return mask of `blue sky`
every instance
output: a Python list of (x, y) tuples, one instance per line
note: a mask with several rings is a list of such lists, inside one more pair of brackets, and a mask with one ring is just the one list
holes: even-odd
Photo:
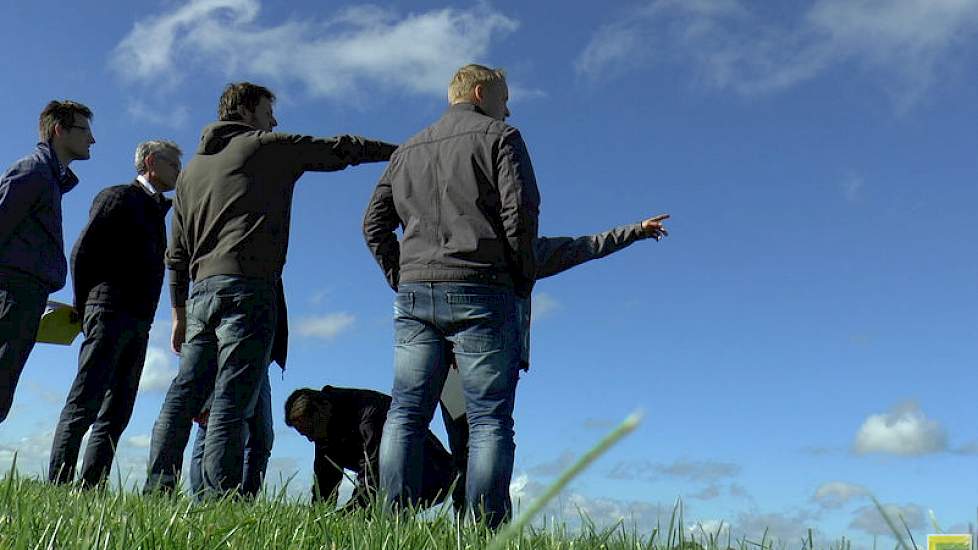
[[(576, 481), (553, 510), (572, 520), (578, 506), (605, 524), (624, 514), (646, 527), (682, 496), (688, 524), (732, 525), (734, 536), (760, 537), (765, 527), (790, 541), (812, 528), (826, 541), (844, 534), (867, 546), (884, 528), (866, 495), (873, 493), (923, 535), (931, 509), (944, 528), (974, 521), (978, 434), (972, 392), (978, 355), (978, 260), (975, 256), (978, 92), (978, 4), (970, 0), (821, 0), (762, 3), (732, 0), (665, 0), (595, 4), (396, 2), (373, 5), (276, 0), (105, 1), (3, 5), (0, 67), (5, 77), (0, 146), (4, 165), (29, 152), (36, 140), (36, 116), (49, 98), (79, 99), (95, 110), (92, 159), (72, 165), (82, 183), (64, 199), (66, 245), (70, 248), (84, 224), (92, 198), (103, 187), (132, 180), (132, 151), (142, 139), (170, 138), (192, 154), (201, 128), (215, 118), (217, 96), (228, 81), (250, 79), (275, 90), (280, 130), (319, 135), (350, 133), (400, 142), (437, 118), (446, 107), (445, 88), (455, 68), (470, 61), (505, 67), (510, 78), (512, 119), (528, 143), (542, 193), (541, 234), (576, 236), (668, 211), (671, 236), (661, 243), (645, 242), (537, 285), (531, 370), (518, 387), (515, 496), (527, 500), (614, 424), (636, 408), (646, 412), (640, 429)], [(287, 374), (271, 371), (276, 424), (272, 477), (298, 472), (296, 485), (308, 484), (312, 446), (282, 425), (281, 405), (292, 388), (329, 384), (389, 390), (392, 365), (391, 293), (363, 243), (359, 228), (363, 210), (383, 165), (368, 165), (328, 174), (306, 174), (297, 185), (286, 282), (293, 336)], [(70, 348), (38, 345), (26, 367), (10, 419), (0, 430), (0, 467), (18, 450), (21, 469), (38, 475), (46, 466), (51, 434), (76, 367), (78, 343)], [(167, 351), (169, 303), (164, 295), (154, 328), (141, 394), (119, 455), (123, 474), (134, 484), (143, 476), (148, 437), (177, 358)], [(52, 298), (70, 301), (68, 288)]]

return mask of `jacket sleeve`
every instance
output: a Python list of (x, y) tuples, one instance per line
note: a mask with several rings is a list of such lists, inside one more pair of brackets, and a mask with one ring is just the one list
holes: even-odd
[(0, 247), (4, 246), (24, 218), (28, 216), (46, 190), (47, 183), (42, 177), (25, 167), (15, 166), (0, 178)]
[(647, 238), (640, 223), (618, 227), (602, 233), (577, 238), (563, 237), (549, 238), (540, 236), (535, 243), (537, 279), (549, 277), (586, 262), (606, 256), (623, 249), (637, 241)]
[(185, 239), (183, 212), (181, 205), (179, 190), (174, 199), (171, 233), (171, 238), (166, 253), (165, 262), (169, 272), (171, 303), (172, 307), (177, 308), (185, 307), (189, 292), (190, 285), (189, 262), (190, 255)]
[(503, 137), (497, 157), (498, 187), (501, 204), (500, 217), (511, 257), (512, 271), (517, 294), (528, 297), (536, 278), (536, 266), (534, 244), (537, 237), (540, 198), (530, 158), (519, 132), (511, 128)]
[(90, 291), (102, 278), (102, 270), (114, 263), (113, 259), (107, 256), (106, 252), (120, 236), (115, 232), (121, 227), (125, 227), (125, 209), (118, 194), (107, 188), (99, 193), (94, 200), (90, 212), (89, 222), (81, 233), (72, 253), (72, 271), (74, 306), (79, 313), (83, 312)]
[(372, 195), (364, 216), (363, 225), (363, 233), (367, 246), (379, 265), (388, 283), (393, 290), (397, 291), (399, 280), (400, 249), (395, 230), (401, 223), (393, 202), (392, 188), (388, 174), (390, 169), (390, 165), (378, 183)]
[(318, 502), (327, 501), (331, 499), (336, 499), (338, 495), (338, 488), (342, 479), (342, 472), (334, 462), (330, 459), (328, 446), (324, 444), (316, 443), (315, 449), (314, 470), (313, 502)]
[(297, 173), (305, 171), (335, 171), (366, 162), (380, 162), (388, 160), (398, 145), (376, 140), (367, 139), (359, 136), (343, 135), (328, 138), (271, 132), (262, 134), (261, 141), (263, 147), (267, 147), (274, 158), (292, 159)]

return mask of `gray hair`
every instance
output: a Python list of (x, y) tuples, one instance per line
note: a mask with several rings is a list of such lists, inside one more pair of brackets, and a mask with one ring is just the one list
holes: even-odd
[(178, 162), (182, 152), (177, 143), (167, 140), (151, 140), (140, 143), (137, 147), (135, 154), (135, 167), (138, 174), (142, 174), (146, 172), (145, 159), (151, 154), (155, 155), (160, 153), (173, 155)]

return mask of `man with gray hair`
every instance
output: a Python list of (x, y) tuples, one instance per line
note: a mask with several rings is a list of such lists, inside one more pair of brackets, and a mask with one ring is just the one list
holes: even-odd
[(84, 340), (79, 353), (79, 370), (70, 390), (55, 433), (50, 459), (49, 480), (55, 483), (72, 482), (82, 437), (92, 427), (83, 463), (80, 482), (85, 487), (97, 486), (108, 477), (118, 440), (130, 419), (146, 354), (149, 332), (159, 300), (164, 277), (164, 256), (166, 248), (165, 216), (172, 203), (162, 193), (174, 190), (181, 167), (181, 149), (172, 141), (154, 140), (138, 144), (135, 155), (136, 179), (130, 183), (106, 188), (97, 195), (90, 211), (90, 220), (75, 244), (71, 260), (74, 286), (74, 307), (83, 317)]

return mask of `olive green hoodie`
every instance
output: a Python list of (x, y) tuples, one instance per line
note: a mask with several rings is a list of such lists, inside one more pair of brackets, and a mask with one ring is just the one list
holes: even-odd
[(335, 171), (364, 162), (387, 161), (397, 145), (346, 135), (325, 138), (263, 131), (241, 122), (222, 121), (210, 125), (204, 129), (197, 151), (178, 179), (173, 207), (172, 233), (166, 261), (170, 273), (171, 299), (173, 307), (185, 307), (191, 279), (196, 282), (217, 274), (260, 278), (278, 284), (285, 264), (289, 237), (291, 204), (295, 182), (306, 171)]

